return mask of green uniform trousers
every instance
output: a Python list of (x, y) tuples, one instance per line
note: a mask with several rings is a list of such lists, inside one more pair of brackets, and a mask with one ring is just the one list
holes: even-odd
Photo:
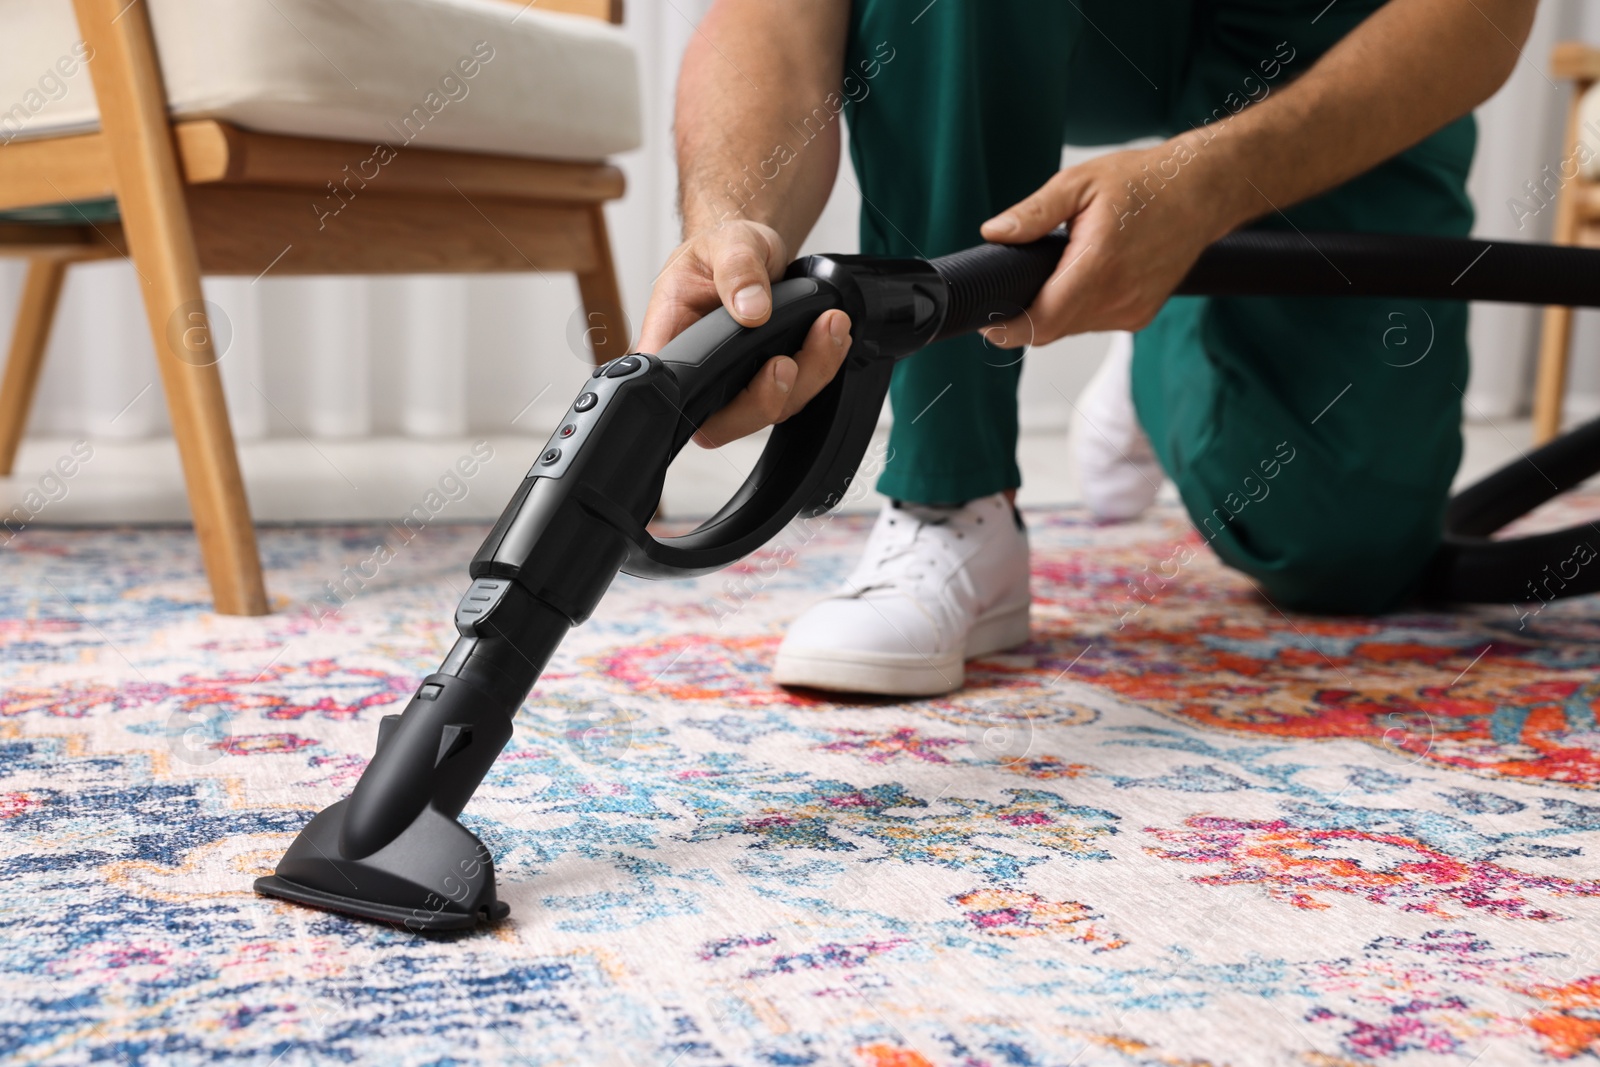
[[(1227, 564), (1249, 574), (1279, 606), (1322, 611), (1379, 611), (1398, 605), (1412, 592), (1439, 541), (1443, 510), (1461, 451), (1460, 416), (1468, 369), (1464, 304), (1381, 299), (1173, 298), (1135, 341), (1133, 396), (1140, 419), (1198, 529)], [(862, 198), (861, 245), (870, 254), (937, 256), (977, 243), (980, 222), (1039, 188), (1058, 168), (1062, 144), (1110, 144), (1217, 123), (1288, 84), (1375, 9), (1382, 0), (1070, 0), (855, 0), (842, 96)], [(922, 503), (955, 503), (1020, 485), (1016, 461), (1018, 360), (969, 336), (935, 345), (898, 366), (893, 383), (892, 457), (877, 484), (887, 496)], [(1314, 200), (1278, 212), (1263, 202), (1264, 227), (1466, 235), (1474, 217), (1464, 186), (1476, 137), (1468, 116), (1360, 177)], [(1172, 195), (1188, 160), (1174, 159), (1127, 196), (1128, 226), (1150, 197)]]

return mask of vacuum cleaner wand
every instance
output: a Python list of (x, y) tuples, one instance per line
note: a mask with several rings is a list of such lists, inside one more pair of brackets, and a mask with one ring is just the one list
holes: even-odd
[[(654, 578), (694, 576), (726, 566), (765, 544), (796, 516), (821, 513), (843, 497), (876, 425), (894, 363), (937, 338), (953, 336), (1022, 311), (1057, 265), (1066, 236), (1057, 235), (1029, 246), (990, 246), (931, 261), (817, 255), (797, 262), (773, 290), (773, 315), (761, 328), (743, 329), (722, 309), (697, 322), (657, 354), (628, 354), (593, 371), (471, 563), (472, 583), (455, 611), (458, 640), (436, 672), (425, 677), (403, 712), (381, 720), (375, 755), (350, 796), (313, 817), (271, 875), (255, 881), (259, 893), (420, 930), (465, 928), (506, 915), (507, 905), (497, 899), (490, 851), (456, 819), (512, 734), (512, 720), (567, 630), (587, 620), (618, 571)], [(757, 466), (721, 512), (687, 535), (658, 539), (645, 528), (657, 507), (668, 464), (706, 418), (731, 400), (771, 356), (795, 352), (818, 315), (836, 307), (850, 314), (854, 340), (845, 368), (804, 411), (775, 428)]]
[[(1030, 303), (1058, 266), (1068, 235), (1061, 230), (1027, 246), (985, 245), (932, 260), (818, 255), (799, 260), (773, 289), (773, 314), (761, 328), (745, 329), (719, 308), (655, 354), (630, 354), (596, 368), (471, 562), (471, 586), (455, 610), (456, 642), (437, 671), (424, 678), (402, 714), (382, 718), (375, 755), (350, 796), (314, 816), (271, 875), (254, 882), (259, 893), (418, 930), (465, 929), (509, 912), (496, 896), (493, 857), (456, 819), (512, 735), (512, 720), (568, 629), (586, 621), (619, 571), (648, 578), (691, 577), (725, 567), (765, 544), (795, 517), (822, 513), (842, 498), (871, 439), (895, 363), (930, 343), (1012, 318)], [(1363, 295), (1596, 302), (1600, 280), (1596, 252), (1502, 245), (1459, 286), (1449, 280), (1477, 253), (1475, 242), (1330, 234), (1318, 240), (1340, 242), (1337, 269), (1300, 234), (1239, 234), (1207, 250), (1179, 292)], [(771, 356), (796, 352), (817, 315), (836, 307), (850, 314), (854, 341), (843, 369), (805, 409), (775, 428), (751, 475), (722, 510), (687, 535), (659, 539), (645, 528), (658, 504), (667, 467), (702, 422), (736, 395)], [(1480, 506), (1471, 536), (1487, 538)]]

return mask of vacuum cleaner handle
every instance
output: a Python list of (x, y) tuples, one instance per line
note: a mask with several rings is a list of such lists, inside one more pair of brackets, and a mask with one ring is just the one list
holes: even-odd
[(656, 355), (672, 371), (678, 385), (680, 406), (688, 428), (696, 428), (733, 399), (773, 355), (797, 353), (815, 319), (826, 311), (844, 306), (836, 286), (810, 278), (797, 278), (775, 284), (772, 289), (772, 311), (766, 323), (750, 329), (741, 325), (722, 307), (690, 325)]
[(724, 508), (694, 531), (678, 537), (658, 538), (636, 522), (625, 530), (632, 547), (622, 570), (642, 578), (691, 577), (720, 569), (764, 545), (797, 516), (809, 517), (835, 507), (847, 490), (863, 458), (887, 392), (892, 364), (933, 341), (963, 334), (1020, 314), (1050, 277), (1067, 242), (1064, 229), (1025, 246), (984, 245), (932, 260), (852, 256), (810, 256), (791, 266), (788, 279), (774, 285), (772, 317), (760, 327), (743, 328), (722, 308), (686, 329), (657, 355), (677, 381), (683, 420), (667, 458), (673, 457), (704, 420), (730, 402), (773, 355), (798, 352), (814, 319), (830, 309), (842, 309), (851, 317), (855, 341), (841, 371), (802, 411), (776, 427), (750, 476)]
[[(639, 523), (628, 521), (624, 534), (631, 546), (621, 570), (646, 578), (692, 577), (719, 569), (762, 547), (797, 515), (817, 513), (834, 505), (853, 476), (866, 447), (888, 388), (889, 366), (866, 346), (852, 354), (831, 383), (799, 413), (774, 428), (759, 460), (738, 491), (714, 516), (686, 535), (658, 538)], [(744, 328), (721, 308), (704, 317), (664, 347), (657, 357), (677, 382), (681, 420), (664, 461), (669, 462), (707, 418), (730, 402), (774, 355), (797, 353), (817, 316), (847, 304), (841, 290), (823, 279), (801, 276), (773, 285), (772, 315), (762, 327)]]

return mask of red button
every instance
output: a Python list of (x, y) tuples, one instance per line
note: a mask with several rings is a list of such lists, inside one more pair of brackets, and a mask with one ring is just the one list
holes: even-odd
[(574, 433), (576, 429), (575, 425), (569, 423), (561, 427), (559, 431), (559, 436), (562, 438), (568, 438)]

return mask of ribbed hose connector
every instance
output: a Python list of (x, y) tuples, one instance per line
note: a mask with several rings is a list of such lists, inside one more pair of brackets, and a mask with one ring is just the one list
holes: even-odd
[(948, 308), (934, 342), (965, 334), (1012, 318), (1029, 306), (1056, 268), (1068, 239), (1065, 229), (1058, 229), (1040, 240), (1022, 245), (985, 244), (933, 259), (930, 263), (948, 287)]

